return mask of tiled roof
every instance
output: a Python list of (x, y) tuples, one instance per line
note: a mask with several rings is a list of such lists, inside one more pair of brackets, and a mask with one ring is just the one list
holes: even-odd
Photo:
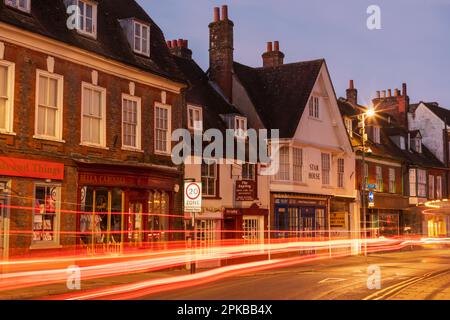
[(326, 60), (318, 60), (281, 65), (276, 67), (257, 68), (253, 68), (234, 62), (234, 72), (248, 93), (253, 104), (267, 129), (280, 129), (280, 138), (292, 138), (294, 135), (315, 83), (321, 68)]
[[(421, 103), (412, 105), (412, 110), (415, 110), (422, 103), (432, 111), (437, 116), (448, 125), (450, 125), (450, 110), (439, 106), (440, 105), (436, 102), (421, 102)], [(415, 108), (413, 107), (416, 106)]]
[[(66, 12), (66, 7), (63, 0), (31, 0), (31, 14), (16, 10), (4, 4), (4, 1), (0, 1), (0, 21), (37, 34), (62, 42), (141, 69), (152, 73), (178, 81), (181, 77), (168, 51), (162, 31), (138, 4), (133, 0), (98, 0), (97, 39), (93, 39), (79, 34), (76, 30), (69, 30), (66, 25), (68, 16)], [(120, 19), (135, 18), (149, 24), (151, 29), (150, 40), (150, 58), (135, 54), (131, 48), (119, 21)]]

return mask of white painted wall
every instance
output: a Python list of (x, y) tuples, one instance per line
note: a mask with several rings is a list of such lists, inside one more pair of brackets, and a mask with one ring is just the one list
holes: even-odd
[(444, 122), (427, 107), (422, 103), (417, 107), (414, 116), (410, 112), (408, 115), (408, 122), (409, 130), (420, 130), (423, 139), (423, 143), (441, 162), (445, 163), (443, 130), (446, 128)]

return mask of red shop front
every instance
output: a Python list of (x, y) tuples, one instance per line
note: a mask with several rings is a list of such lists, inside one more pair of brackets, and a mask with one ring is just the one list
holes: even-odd
[(139, 167), (100, 165), (102, 166), (80, 166), (78, 176), (79, 212), (77, 224), (78, 236), (77, 243), (83, 249), (98, 251), (121, 252), (124, 247), (133, 248), (163, 247), (176, 236), (172, 231), (178, 223), (182, 223), (184, 217), (175, 211), (176, 203), (176, 194), (179, 189), (180, 176), (177, 170), (158, 170)]
[(268, 223), (268, 210), (255, 206), (248, 208), (233, 208), (225, 209), (224, 214), (224, 239), (242, 239), (249, 242), (263, 242), (267, 236), (265, 233)]

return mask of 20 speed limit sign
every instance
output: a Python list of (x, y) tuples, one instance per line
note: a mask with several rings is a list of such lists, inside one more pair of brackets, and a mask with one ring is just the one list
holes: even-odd
[(185, 212), (190, 213), (199, 213), (201, 212), (202, 202), (202, 187), (201, 183), (190, 182), (185, 184), (184, 197), (184, 202)]

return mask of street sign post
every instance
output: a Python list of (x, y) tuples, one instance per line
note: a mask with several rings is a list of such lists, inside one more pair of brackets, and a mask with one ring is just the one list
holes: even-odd
[(374, 193), (375, 192), (371, 191), (369, 193), (369, 208), (373, 208), (375, 206), (374, 199)]

